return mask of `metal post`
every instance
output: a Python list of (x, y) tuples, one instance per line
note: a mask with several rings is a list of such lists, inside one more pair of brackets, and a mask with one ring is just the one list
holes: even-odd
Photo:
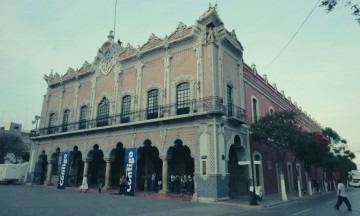
[[(254, 176), (255, 178), (254, 171), (254, 163), (252, 158), (252, 156), (250, 160), (251, 164), (252, 178), (253, 191), (250, 202), (250, 205), (258, 205), (257, 200), (255, 186), (255, 180)], [(251, 151), (250, 152), (251, 154)]]

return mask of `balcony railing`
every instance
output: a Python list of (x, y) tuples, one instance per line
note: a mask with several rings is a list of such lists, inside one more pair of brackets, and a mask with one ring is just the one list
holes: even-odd
[(119, 125), (133, 122), (167, 118), (168, 117), (177, 116), (213, 114), (222, 115), (234, 120), (244, 123), (246, 118), (246, 114), (245, 110), (234, 105), (228, 106), (224, 106), (222, 97), (209, 97), (202, 99), (189, 101), (187, 108), (183, 103), (180, 108), (175, 104), (170, 104), (158, 107), (157, 112), (152, 108), (150, 111), (149, 109), (137, 110), (132, 112), (122, 113), (115, 115), (106, 117), (96, 118), (88, 120), (82, 120), (78, 122), (68, 123), (65, 125), (59, 125), (51, 127), (42, 128), (31, 134), (32, 137), (37, 136), (83, 130), (86, 129)]

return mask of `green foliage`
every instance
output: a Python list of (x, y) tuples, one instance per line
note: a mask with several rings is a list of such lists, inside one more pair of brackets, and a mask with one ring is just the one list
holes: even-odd
[(282, 166), (284, 163), (287, 152), (292, 151), (293, 147), (299, 140), (300, 134), (300, 130), (296, 123), (296, 114), (292, 111), (284, 110), (286, 111), (276, 112), (270, 115), (269, 114), (262, 118), (251, 126), (251, 139), (260, 143), (268, 146), (276, 151), (278, 159)]
[(307, 132), (302, 132), (302, 134), (299, 140), (294, 147), (293, 152), (296, 157), (304, 162), (304, 166), (308, 173), (309, 173), (312, 165), (317, 164), (321, 164), (329, 152), (330, 148), (328, 144), (327, 140), (322, 139), (320, 135), (316, 133), (312, 132), (311, 133)]
[(4, 157), (8, 154), (12, 154), (16, 157), (18, 157), (22, 156), (27, 149), (22, 140), (21, 141), (21, 137), (15, 133), (14, 133), (7, 131), (0, 131), (0, 164), (4, 163)]
[(360, 12), (359, 1), (357, 0), (323, 0), (320, 6), (325, 7), (328, 12), (330, 12), (334, 10), (338, 5), (346, 7), (350, 7), (350, 8), (352, 11), (352, 15), (353, 15), (359, 18), (354, 19), (360, 24)]

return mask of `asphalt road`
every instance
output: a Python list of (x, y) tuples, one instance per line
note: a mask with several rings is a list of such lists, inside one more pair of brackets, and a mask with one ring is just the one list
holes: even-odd
[(187, 216), (196, 215), (211, 216), (231, 214), (238, 214), (241, 212), (251, 211), (254, 209), (246, 209), (233, 206), (225, 206), (214, 204), (203, 204), (181, 201), (153, 199), (138, 197), (121, 196), (116, 194), (102, 193), (100, 194), (95, 192), (87, 193), (80, 193), (76, 191), (52, 189), (47, 189), (39, 186), (9, 185), (0, 185), (0, 216), (46, 216), (50, 215), (63, 216), (70, 216), (81, 215), (92, 216), (123, 215), (170, 216)]
[[(306, 199), (299, 200), (285, 204), (280, 205), (269, 208), (264, 208), (249, 212), (245, 212), (241, 214), (246, 216), (253, 215), (280, 216), (284, 215), (289, 216), (329, 216), (348, 215), (352, 215), (356, 216), (360, 215), (360, 188), (348, 188), (348, 198), (352, 206), (352, 212), (348, 212), (345, 203), (342, 204), (339, 211), (332, 207), (336, 204), (337, 198), (335, 192), (329, 192), (325, 194), (312, 196)], [(228, 214), (228, 216), (237, 215), (239, 214)]]
[(39, 186), (9, 185), (0, 185), (0, 216), (45, 216), (52, 215), (61, 216), (84, 215), (91, 216), (124, 215), (169, 216), (176, 215), (187, 216), (196, 215), (209, 216), (258, 215), (277, 216), (281, 215), (298, 216), (313, 216), (352, 215), (360, 215), (360, 188), (353, 188), (348, 190), (349, 199), (353, 207), (353, 212), (348, 213), (345, 204), (341, 206), (339, 211), (333, 208), (336, 201), (336, 197), (334, 193), (330, 193), (305, 199), (287, 203), (269, 208), (248, 208), (233, 206), (214, 204), (204, 204), (171, 200), (149, 199), (150, 198), (119, 196), (114, 194), (90, 192), (92, 193), (80, 193), (76, 191), (52, 189), (47, 189)]

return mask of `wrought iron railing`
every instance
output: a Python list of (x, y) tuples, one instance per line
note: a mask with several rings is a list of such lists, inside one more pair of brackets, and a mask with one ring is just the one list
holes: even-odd
[(68, 123), (65, 125), (59, 125), (40, 129), (36, 131), (32, 131), (30, 134), (31, 137), (52, 134), (68, 132), (101, 127), (119, 125), (127, 123), (150, 120), (167, 118), (168, 117), (183, 115), (192, 115), (215, 114), (224, 115), (227, 117), (238, 120), (240, 122), (245, 122), (246, 114), (245, 110), (235, 105), (225, 106), (221, 97), (209, 97), (202, 99), (189, 101), (188, 107), (183, 104), (179, 107), (175, 104), (170, 104), (162, 106), (158, 106), (156, 112), (152, 106), (151, 111), (147, 109), (137, 110), (131, 112), (123, 113), (111, 116), (79, 121), (78, 122)]

